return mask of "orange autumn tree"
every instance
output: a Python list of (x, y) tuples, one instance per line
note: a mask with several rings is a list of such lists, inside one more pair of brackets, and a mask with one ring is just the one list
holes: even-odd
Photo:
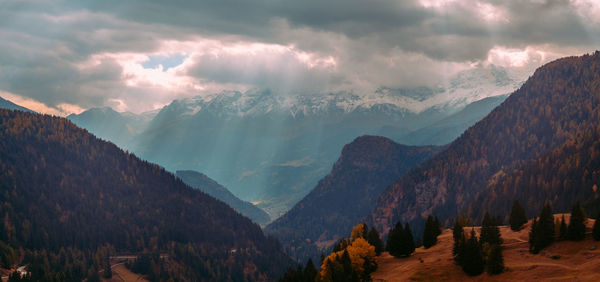
[[(375, 247), (369, 244), (365, 238), (365, 230), (368, 230), (365, 224), (359, 224), (352, 229), (350, 239), (345, 238), (340, 240), (340, 244), (334, 248), (333, 252), (323, 260), (320, 275), (321, 281), (366, 281), (370, 280), (370, 274), (378, 267), (375, 258)], [(350, 244), (346, 243), (350, 240)]]

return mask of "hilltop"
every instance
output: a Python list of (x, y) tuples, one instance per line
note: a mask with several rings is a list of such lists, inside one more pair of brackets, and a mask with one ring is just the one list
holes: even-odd
[[(465, 274), (460, 267), (454, 263), (452, 255), (453, 238), (451, 229), (446, 229), (438, 238), (438, 243), (429, 249), (419, 248), (408, 258), (397, 259), (391, 256), (387, 252), (378, 257), (378, 270), (372, 274), (373, 281), (407, 281), (411, 280), (422, 281), (527, 281), (553, 279), (564, 281), (582, 280), (591, 281), (600, 281), (600, 274), (598, 270), (600, 266), (600, 242), (593, 240), (589, 235), (584, 241), (578, 242), (566, 241), (556, 242), (536, 255), (529, 253), (528, 239), (532, 221), (531, 220), (518, 232), (511, 231), (509, 226), (500, 226), (501, 235), (504, 241), (503, 248), (504, 263), (507, 270), (499, 275), (491, 276), (485, 273), (475, 277), (471, 277)], [(586, 224), (589, 231), (596, 220), (588, 219)], [(560, 218), (563, 214), (555, 214), (555, 219)], [(481, 228), (475, 227), (478, 236)], [(568, 222), (569, 214), (564, 214), (565, 218)], [(465, 228), (465, 232), (470, 232), (471, 228)]]

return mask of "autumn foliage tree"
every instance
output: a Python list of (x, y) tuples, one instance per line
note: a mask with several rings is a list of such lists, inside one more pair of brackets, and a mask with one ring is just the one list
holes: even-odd
[(366, 229), (366, 225), (361, 224), (354, 227), (351, 234), (351, 238), (343, 242), (350, 242), (348, 244), (337, 245), (344, 248), (333, 252), (329, 256), (325, 257), (321, 266), (320, 277), (321, 281), (366, 281), (370, 280), (370, 274), (375, 271), (377, 267), (375, 247), (369, 244), (367, 240), (363, 237)]

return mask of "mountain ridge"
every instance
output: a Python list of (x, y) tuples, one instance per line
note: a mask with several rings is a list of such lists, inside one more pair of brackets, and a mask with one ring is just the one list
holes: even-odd
[(380, 230), (385, 231), (396, 221), (417, 221), (432, 213), (445, 219), (449, 216), (456, 215), (465, 210), (476, 194), (486, 189), (486, 185), (492, 176), (500, 171), (509, 171), (519, 167), (538, 156), (555, 148), (590, 127), (594, 118), (598, 115), (600, 100), (597, 81), (600, 70), (600, 51), (590, 55), (564, 58), (549, 63), (537, 69), (524, 85), (516, 91), (486, 117), (467, 130), (444, 151), (407, 173), (380, 196), (377, 207), (368, 215), (368, 222), (376, 225)]
[(263, 225), (270, 221), (268, 214), (251, 203), (243, 201), (236, 197), (228, 190), (224, 187), (204, 174), (191, 170), (179, 170), (174, 174), (185, 183), (194, 188), (196, 188), (222, 201), (243, 215), (248, 217), (258, 224)]
[(323, 251), (327, 251), (330, 246), (342, 237), (375, 205), (377, 197), (383, 190), (405, 172), (439, 152), (444, 147), (430, 146), (409, 146), (398, 144), (387, 138), (376, 136), (361, 136), (343, 147), (340, 157), (333, 166), (330, 173), (319, 181), (315, 188), (284, 215), (266, 227), (265, 231), (279, 238), (290, 254), (297, 259), (304, 260), (310, 257), (314, 259)]

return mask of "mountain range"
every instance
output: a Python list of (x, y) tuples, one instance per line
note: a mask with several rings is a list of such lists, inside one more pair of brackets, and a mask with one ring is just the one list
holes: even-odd
[[(156, 112), (146, 113), (136, 117), (106, 109), (91, 109), (78, 115), (70, 115), (69, 119), (93, 133), (135, 153), (144, 159), (160, 164), (170, 171), (185, 170), (199, 171), (227, 187), (235, 196), (255, 204), (266, 211), (272, 219), (278, 218), (309, 192), (331, 168), (343, 146), (357, 137), (365, 134), (386, 136), (403, 143), (414, 145), (442, 144), (450, 141), (485, 115), (508, 94), (521, 84), (520, 76), (497, 66), (490, 65), (463, 72), (451, 78), (445, 87), (397, 89), (383, 87), (372, 93), (360, 95), (350, 92), (308, 95), (286, 95), (266, 90), (255, 89), (244, 92), (228, 91), (211, 95), (176, 100)], [(477, 111), (460, 112), (472, 103), (479, 103)]]
[(1, 97), (0, 98), (0, 109), (17, 110), (23, 111), (26, 112), (34, 112), (24, 107), (18, 105), (12, 102)]
[[(487, 209), (498, 208), (489, 212), (503, 212), (514, 198), (519, 198), (532, 205), (531, 209), (543, 204), (545, 200), (562, 202), (557, 207), (564, 208), (575, 200), (588, 202), (597, 197), (593, 188), (593, 170), (585, 170), (586, 166), (592, 169), (596, 160), (577, 159), (578, 154), (596, 152), (593, 147), (580, 148), (576, 146), (593, 145), (592, 140), (598, 125), (600, 105), (600, 52), (589, 55), (559, 59), (537, 69), (527, 82), (484, 118), (466, 131), (442, 152), (405, 174), (381, 194), (375, 207), (368, 215), (367, 222), (385, 232), (396, 222), (419, 222), (432, 213), (444, 220), (462, 213), (470, 214), (477, 221)], [(576, 173), (582, 173), (582, 179), (574, 179)]]
[(4, 268), (13, 265), (26, 265), (34, 281), (78, 281), (94, 278), (110, 255), (124, 254), (133, 255), (156, 255), (150, 271), (155, 279), (168, 277), (188, 281), (274, 281), (293, 264), (276, 240), (263, 235), (261, 228), (220, 201), (186, 185), (181, 180), (157, 165), (146, 162), (108, 142), (102, 141), (63, 118), (16, 111), (0, 110), (0, 187), (4, 188), (0, 196), (0, 213), (3, 219), (0, 229), (0, 257)]

